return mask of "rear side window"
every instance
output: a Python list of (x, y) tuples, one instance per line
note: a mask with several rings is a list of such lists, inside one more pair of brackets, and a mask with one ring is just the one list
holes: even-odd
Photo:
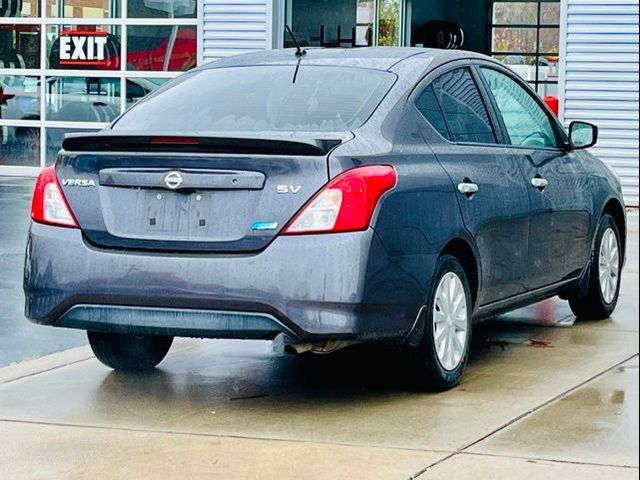
[(493, 95), (509, 136), (511, 145), (528, 147), (551, 148), (557, 147), (555, 132), (550, 119), (545, 111), (528, 91), (507, 75), (490, 68), (481, 68), (482, 73), (488, 84)]
[(123, 115), (113, 128), (117, 130), (137, 131), (146, 130), (160, 133), (186, 131), (204, 132), (209, 131), (348, 131), (362, 126), (380, 103), (395, 81), (396, 76), (389, 72), (360, 68), (310, 66), (303, 64), (298, 68), (294, 65), (255, 66), (205, 69), (183, 75), (155, 94), (147, 97)]
[(432, 85), (427, 86), (416, 101), (416, 107), (428, 122), (446, 139), (451, 140), (451, 138), (446, 123), (443, 112), (438, 102)]
[(436, 79), (432, 84), (433, 90), (443, 114), (452, 141), (459, 142), (496, 144), (496, 138), (487, 109), (476, 84), (468, 68), (461, 68), (447, 73)]

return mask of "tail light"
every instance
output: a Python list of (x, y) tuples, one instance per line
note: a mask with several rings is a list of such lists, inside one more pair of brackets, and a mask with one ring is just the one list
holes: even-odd
[(346, 171), (333, 179), (309, 201), (284, 230), (284, 234), (335, 233), (365, 230), (369, 225), (376, 206), (382, 195), (396, 185), (397, 177), (394, 167), (389, 166), (365, 166)]
[(36, 182), (33, 199), (31, 213), (31, 217), (34, 222), (66, 227), (78, 228), (78, 224), (73, 215), (63, 194), (57, 179), (54, 167), (49, 167), (42, 170)]

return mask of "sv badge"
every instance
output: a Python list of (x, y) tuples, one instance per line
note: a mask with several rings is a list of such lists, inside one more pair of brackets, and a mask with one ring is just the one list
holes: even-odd
[(301, 185), (277, 185), (276, 188), (277, 193), (282, 194), (292, 193), (293, 194), (297, 194), (301, 191), (302, 187)]

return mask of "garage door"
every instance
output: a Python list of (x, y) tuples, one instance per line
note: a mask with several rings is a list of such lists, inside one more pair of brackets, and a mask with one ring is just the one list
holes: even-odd
[(564, 64), (564, 73), (561, 77), (560, 93), (564, 86), (563, 117), (567, 125), (576, 119), (592, 122), (600, 127), (600, 140), (592, 152), (613, 167), (619, 174), (623, 183), (626, 204), (630, 206), (638, 206), (639, 146), (639, 92), (639, 33), (639, 0), (564, 0), (563, 5), (563, 17), (561, 24), (567, 27), (561, 40), (561, 60)]

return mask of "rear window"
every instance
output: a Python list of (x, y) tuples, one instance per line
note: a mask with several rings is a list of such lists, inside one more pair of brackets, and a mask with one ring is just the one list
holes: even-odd
[(368, 119), (395, 81), (396, 76), (388, 72), (358, 68), (302, 66), (296, 71), (296, 66), (261, 66), (208, 69), (186, 74), (141, 102), (124, 114), (114, 126), (114, 130), (166, 132), (197, 131), (342, 131), (358, 128)]

